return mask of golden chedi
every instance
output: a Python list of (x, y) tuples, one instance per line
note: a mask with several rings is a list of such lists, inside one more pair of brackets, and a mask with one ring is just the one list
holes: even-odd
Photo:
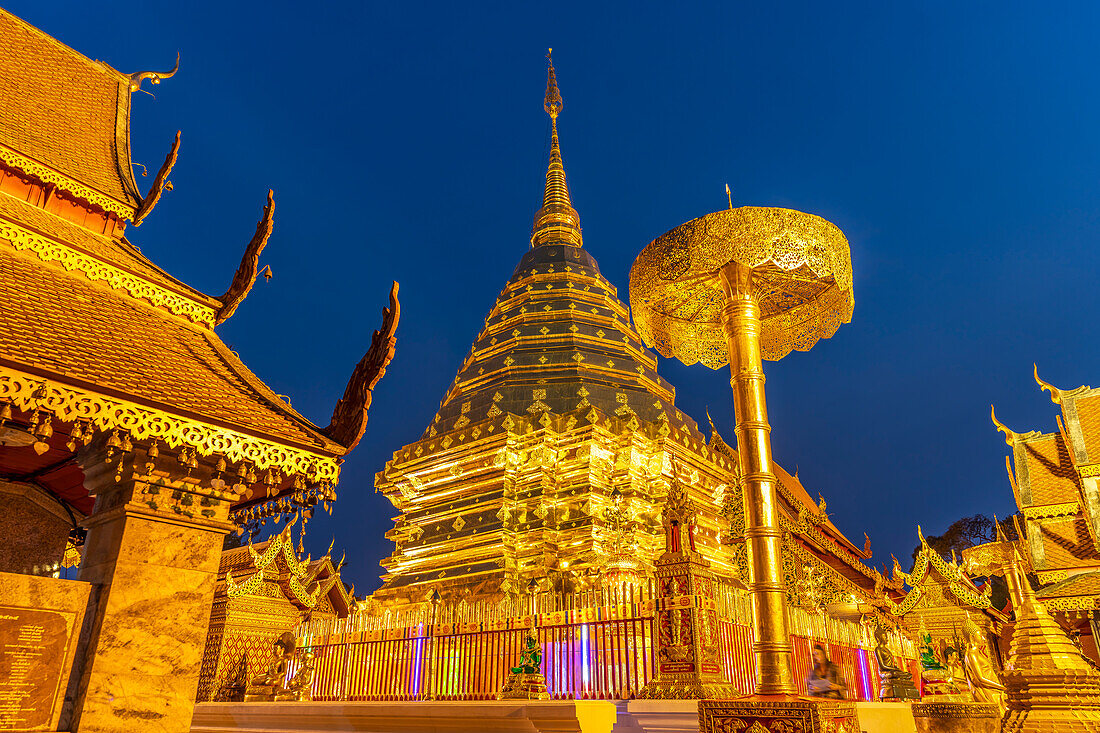
[[(657, 373), (657, 361), (631, 323), (630, 313), (587, 249), (566, 180), (558, 131), (563, 102), (551, 64), (543, 107), (550, 118), (550, 149), (541, 205), (534, 218), (529, 247), (494, 304), (422, 438), (397, 450), (376, 479), (376, 490), (385, 494), (399, 511), (387, 536), (396, 544), (393, 554), (382, 562), (385, 572), (375, 608), (422, 603), (437, 589), (446, 603), (494, 604), (506, 597), (516, 598), (533, 578), (541, 590), (566, 593), (598, 585), (624, 587), (647, 581), (662, 547), (659, 513), (674, 475), (678, 473), (690, 497), (699, 504), (697, 546), (716, 574), (727, 578), (747, 575), (741, 526), (743, 517), (736, 453), (714, 433), (709, 443), (694, 420), (675, 406), (675, 388)], [(830, 523), (796, 478), (777, 467), (782, 514), (788, 522), (792, 568), (811, 562), (822, 568), (842, 596), (870, 594), (877, 577), (862, 561), (869, 555), (855, 547)]]

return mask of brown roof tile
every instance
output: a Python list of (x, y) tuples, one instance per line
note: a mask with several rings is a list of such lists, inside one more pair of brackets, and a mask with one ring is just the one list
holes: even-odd
[(221, 305), (219, 301), (179, 281), (152, 263), (135, 247), (124, 239), (119, 240), (93, 232), (16, 198), (0, 193), (0, 217), (79, 250), (100, 260), (132, 273), (148, 281), (183, 295), (209, 307), (217, 308)]
[(339, 454), (344, 450), (320, 434), (318, 429), (282, 402), (229, 351), (214, 333), (79, 276), (42, 262), (29, 253), (20, 253), (0, 245), (0, 360), (59, 375), (60, 379), (86, 383), (139, 402), (248, 433)]
[(1057, 598), (1077, 596), (1095, 596), (1100, 595), (1100, 572), (1091, 572), (1079, 574), (1040, 589), (1036, 594), (1038, 598)]
[(130, 165), (128, 130), (130, 100), (129, 79), (104, 63), (93, 61), (0, 8), (0, 116), (0, 144), (115, 200), (133, 206), (140, 201)]
[(1046, 434), (1030, 440), (1020, 446), (1026, 463), (1026, 477), (1031, 499), (1025, 506), (1037, 506), (1070, 502), (1079, 500), (1080, 496), (1077, 481), (1077, 474), (1070, 460), (1068, 452), (1060, 434)]
[(1046, 561), (1045, 570), (1091, 566), (1100, 562), (1100, 558), (1090, 536), (1084, 518), (1078, 517), (1073, 519), (1043, 522), (1039, 525)]
[(1100, 462), (1100, 393), (1076, 399), (1075, 404), (1087, 455), (1090, 461)]

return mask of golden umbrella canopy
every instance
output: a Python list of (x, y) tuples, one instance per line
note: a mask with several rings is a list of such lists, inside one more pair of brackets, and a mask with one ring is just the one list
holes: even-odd
[(764, 360), (780, 360), (792, 350), (807, 351), (820, 339), (832, 336), (840, 325), (851, 321), (854, 303), (849, 243), (839, 228), (818, 216), (784, 208), (764, 207), (742, 207), (708, 214), (670, 230), (647, 245), (633, 263), (630, 276), (630, 300), (635, 324), (646, 343), (664, 356), (675, 357), (689, 365), (700, 362), (715, 370), (729, 362), (729, 352), (721, 314), (726, 301), (719, 272), (727, 263), (736, 262), (752, 269), (752, 287), (761, 312), (760, 346)]

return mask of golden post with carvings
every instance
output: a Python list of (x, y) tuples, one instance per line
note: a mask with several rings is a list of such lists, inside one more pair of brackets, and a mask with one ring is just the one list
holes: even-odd
[(781, 566), (781, 530), (764, 389), (763, 358), (778, 360), (794, 349), (807, 350), (820, 338), (831, 336), (842, 323), (850, 321), (854, 304), (848, 243), (838, 228), (819, 217), (787, 209), (744, 207), (718, 212), (688, 222), (658, 237), (640, 253), (631, 270), (630, 297), (636, 325), (646, 342), (667, 357), (677, 357), (689, 365), (700, 361), (713, 369), (730, 363), (736, 420), (737, 445), (744, 487), (750, 583), (753, 599), (758, 695), (793, 695), (792, 648), (787, 628), (785, 590)]
[(696, 506), (687, 496), (682, 486), (674, 479), (662, 512), (662, 522), (665, 532), (665, 551), (654, 564), (660, 605), (655, 622), (657, 673), (641, 692), (640, 698), (698, 699), (731, 697), (736, 695), (736, 689), (723, 674), (719, 656), (718, 618), (715, 610), (716, 579), (705, 558), (695, 548)]

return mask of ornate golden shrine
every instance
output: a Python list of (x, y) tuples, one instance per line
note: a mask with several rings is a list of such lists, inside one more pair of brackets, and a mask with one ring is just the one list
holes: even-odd
[(317, 560), (300, 559), (291, 534), (296, 518), (268, 541), (227, 550), (222, 555), (199, 682), (198, 701), (242, 700), (246, 684), (269, 662), (272, 644), (283, 632), (293, 632), (303, 620), (344, 618), (357, 606), (354, 597), (339, 579), (342, 559), (334, 563), (330, 551)]
[(1009, 619), (1002, 611), (993, 607), (990, 601), (991, 585), (987, 583), (980, 589), (974, 584), (965, 562), (959, 564), (958, 559), (947, 561), (931, 548), (918, 526), (918, 535), (921, 545), (911, 570), (907, 573), (902, 571), (895, 558), (892, 579), (908, 589), (904, 597), (895, 600), (885, 596), (880, 607), (897, 618), (914, 638), (924, 631), (931, 635), (934, 646), (950, 645), (957, 648), (964, 638), (969, 624), (973, 624), (981, 634), (990, 658), (1000, 666), (1009, 651), (998, 642)]
[[(104, 730), (131, 730), (135, 718), (164, 732), (188, 730), (223, 536), (278, 516), (308, 516), (334, 499), (340, 461), (361, 438), (373, 389), (392, 356), (399, 313), (396, 283), (381, 325), (326, 427), (313, 424), (272, 391), (224, 345), (213, 329), (237, 310), (255, 282), (260, 257), (273, 230), (274, 201), (270, 191), (262, 215), (224, 294), (214, 297), (187, 286), (157, 267), (127, 238), (127, 221), (139, 226), (170, 187), (169, 177), (181, 147), (178, 133), (149, 190), (142, 195), (133, 176), (129, 142), (131, 95), (145, 82), (158, 83), (176, 72), (125, 74), (77, 52), (0, 9), (0, 473), (7, 483), (50, 494), (88, 533), (78, 578), (99, 587), (96, 611), (87, 630), (94, 643), (76, 654), (80, 696), (65, 726)], [(118, 696), (119, 689), (142, 690), (142, 694)]]
[(1097, 640), (1100, 636), (1100, 445), (1100, 390), (1084, 386), (1071, 390), (1061, 390), (1040, 379), (1036, 365), (1034, 372), (1036, 382), (1062, 410), (1055, 418), (1057, 431), (1050, 433), (1016, 433), (992, 417), (1012, 451), (1011, 459), (1006, 456), (1006, 467), (1020, 513), (1028, 558), (1040, 584), (1035, 594), (1065, 628), (1077, 635), (1087, 655), (1094, 661), (1100, 662)]

